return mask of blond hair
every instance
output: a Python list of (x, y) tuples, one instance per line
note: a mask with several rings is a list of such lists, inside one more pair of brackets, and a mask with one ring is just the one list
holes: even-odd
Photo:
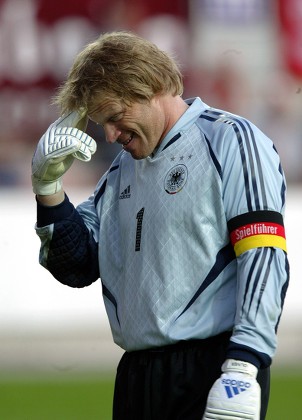
[(78, 54), (69, 72), (67, 79), (59, 89), (54, 101), (60, 108), (62, 113), (70, 112), (75, 110), (90, 113), (99, 98), (106, 98), (117, 99), (127, 104), (143, 101), (150, 101), (155, 95), (170, 93), (174, 96), (183, 94), (183, 79), (176, 61), (154, 44), (130, 32), (119, 31), (102, 34), (96, 41), (89, 44)]

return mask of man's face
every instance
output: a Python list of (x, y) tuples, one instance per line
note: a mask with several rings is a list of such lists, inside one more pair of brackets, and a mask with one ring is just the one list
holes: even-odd
[(159, 96), (154, 98), (150, 102), (140, 103), (133, 103), (129, 107), (117, 100), (110, 99), (103, 100), (97, 105), (95, 110), (88, 116), (91, 120), (103, 126), (107, 142), (112, 143), (117, 142), (122, 145), (123, 149), (131, 154), (134, 159), (142, 159), (150, 155), (160, 143), (168, 130), (168, 122), (164, 112), (163, 99)]

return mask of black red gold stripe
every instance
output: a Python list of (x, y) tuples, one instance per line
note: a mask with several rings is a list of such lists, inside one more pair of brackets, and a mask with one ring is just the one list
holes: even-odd
[(283, 249), (286, 253), (286, 241), (284, 225), (282, 216), (280, 213), (272, 211), (256, 211), (243, 214), (232, 219), (228, 222), (228, 226), (230, 235), (231, 242), (234, 248), (235, 253), (237, 257), (248, 250), (253, 248), (264, 247), (275, 247)]

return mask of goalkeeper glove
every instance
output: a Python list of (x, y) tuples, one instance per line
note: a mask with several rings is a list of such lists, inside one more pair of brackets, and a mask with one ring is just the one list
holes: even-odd
[(208, 420), (212, 419), (219, 420), (237, 420), (242, 419), (255, 420), (259, 420), (260, 416), (260, 402), (261, 390), (256, 378), (258, 370), (255, 366), (249, 363), (231, 359), (227, 359), (222, 366), (223, 373), (220, 378), (216, 380), (211, 389), (208, 396), (206, 408), (204, 413), (203, 420)]
[(75, 158), (84, 161), (90, 161), (92, 155), (96, 150), (96, 141), (83, 131), (86, 129), (88, 120), (86, 116), (82, 116), (74, 111), (67, 115), (60, 118), (50, 125), (45, 134), (41, 137), (34, 154), (32, 161), (32, 184), (34, 193), (38, 195), (50, 195), (54, 194), (62, 189), (62, 176), (71, 166)]

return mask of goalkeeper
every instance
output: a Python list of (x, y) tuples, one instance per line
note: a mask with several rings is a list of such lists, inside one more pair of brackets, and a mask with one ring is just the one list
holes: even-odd
[[(175, 61), (149, 41), (127, 32), (111, 32), (103, 35), (83, 49), (75, 59), (66, 81), (58, 92), (55, 102), (61, 107), (62, 116), (50, 126), (39, 142), (32, 163), (32, 183), (37, 202), (37, 233), (41, 239), (40, 262), (59, 282), (72, 287), (85, 287), (99, 279), (114, 342), (125, 351), (117, 369), (113, 406), (113, 420), (168, 420), (237, 419), (264, 420), (268, 406), (270, 383), (270, 366), (276, 351), (276, 336), (289, 280), (289, 274), (283, 218), (285, 205), (286, 183), (278, 154), (271, 140), (251, 122), (237, 115), (211, 107), (198, 98), (182, 99), (183, 78)], [(75, 208), (64, 190), (62, 178), (75, 159), (89, 161), (96, 150), (96, 142), (85, 133), (88, 119), (103, 127), (108, 143), (119, 143), (122, 149), (86, 201)]]

